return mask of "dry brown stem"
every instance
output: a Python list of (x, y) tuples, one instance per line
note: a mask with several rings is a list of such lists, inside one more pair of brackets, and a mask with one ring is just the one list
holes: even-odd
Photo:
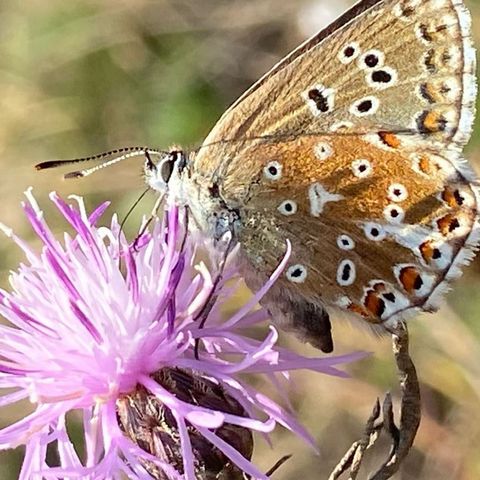
[(359, 473), (366, 451), (375, 444), (382, 430), (388, 434), (391, 440), (391, 448), (387, 458), (378, 470), (373, 475), (369, 476), (369, 480), (385, 480), (391, 478), (399, 469), (401, 464), (408, 454), (413, 444), (421, 420), (421, 405), (419, 385), (415, 367), (409, 355), (409, 340), (407, 327), (402, 324), (392, 331), (392, 348), (398, 371), (400, 381), (401, 397), (400, 427), (395, 425), (391, 395), (387, 392), (381, 410), (378, 398), (375, 404), (371, 415), (367, 422), (362, 438), (353, 444), (335, 468), (328, 480), (336, 480), (349, 470), (351, 480), (355, 480)]

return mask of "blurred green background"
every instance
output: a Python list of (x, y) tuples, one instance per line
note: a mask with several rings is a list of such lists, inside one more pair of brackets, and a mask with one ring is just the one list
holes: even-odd
[[(352, 3), (347, 0), (298, 0), (290, 3), (277, 0), (158, 0), (48, 0), (0, 0), (0, 192), (0, 219), (29, 240), (32, 235), (20, 209), (23, 191), (31, 185), (47, 214), (52, 211), (47, 198), (48, 191), (83, 194), (91, 207), (101, 200), (112, 199), (114, 208), (122, 217), (142, 190), (141, 162), (127, 162), (81, 181), (62, 181), (60, 170), (36, 173), (32, 165), (47, 159), (88, 155), (119, 146), (142, 145), (165, 148), (177, 143), (187, 147), (196, 146), (228, 105), (282, 56), (333, 19)], [(424, 415), (415, 446), (397, 479), (444, 479), (469, 480), (480, 479), (480, 266), (478, 259), (456, 285), (440, 312), (410, 321), (412, 352), (422, 383)], [(307, 374), (296, 375), (293, 400), (301, 418), (318, 440), (321, 455), (317, 456), (283, 430), (274, 435), (274, 451), (258, 440), (255, 460), (265, 471), (287, 452), (295, 455), (274, 477), (280, 480), (295, 478), (313, 479), (325, 478), (350, 445), (359, 436), (376, 397), (392, 389), (397, 400), (398, 386), (388, 338), (377, 338), (368, 331), (339, 320), (333, 325), (338, 354), (359, 349), (375, 352), (372, 357), (350, 368), (353, 378), (345, 380)], [(8, 271), (16, 266), (22, 255), (5, 239), (0, 240), (0, 285), (6, 287)], [(17, 478), (22, 451), (0, 453), (0, 480)], [(478, 128), (466, 154), (480, 172), (480, 138)], [(480, 3), (472, 0), (466, 2), (472, 11), (475, 37), (480, 40)], [(153, 195), (138, 208), (129, 225), (133, 231), (141, 214), (150, 210)], [(8, 425), (14, 412), (0, 410), (0, 425)], [(285, 337), (286, 342), (313, 355), (312, 349)], [(366, 469), (373, 469), (378, 458), (371, 456)]]

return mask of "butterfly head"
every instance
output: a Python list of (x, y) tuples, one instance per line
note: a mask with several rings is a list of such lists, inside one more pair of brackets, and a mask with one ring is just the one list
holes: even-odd
[(228, 232), (234, 233), (239, 224), (239, 216), (237, 211), (228, 207), (220, 196), (219, 187), (216, 182), (207, 182), (203, 177), (196, 174), (187, 168), (191, 160), (184, 151), (174, 149), (168, 152), (161, 152), (155, 151), (153, 156), (149, 150), (145, 150), (145, 160), (144, 167), (145, 179), (148, 186), (162, 195), (165, 194), (174, 199), (176, 203), (188, 207), (198, 227), (216, 240), (220, 240)]
[(156, 152), (154, 159), (146, 149), (145, 154), (144, 172), (146, 182), (150, 188), (161, 193), (168, 193), (176, 179), (178, 179), (187, 165), (187, 157), (185, 152), (180, 150), (173, 150), (166, 152)]

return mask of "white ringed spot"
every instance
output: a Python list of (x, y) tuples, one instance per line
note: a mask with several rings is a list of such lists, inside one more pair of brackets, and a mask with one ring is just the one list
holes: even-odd
[(409, 158), (411, 162), (412, 170), (418, 174), (426, 178), (430, 178), (433, 173), (431, 165), (431, 161), (427, 157), (415, 154), (410, 154)]
[(297, 211), (298, 207), (296, 202), (292, 200), (284, 200), (278, 207), (278, 211), (283, 215), (287, 216), (294, 215)]
[(307, 276), (307, 271), (306, 267), (300, 264), (296, 264), (289, 267), (286, 272), (286, 276), (288, 280), (294, 283), (302, 283), (306, 280)]
[(322, 161), (327, 159), (328, 158), (333, 154), (333, 150), (331, 146), (331, 145), (326, 142), (320, 142), (314, 147), (314, 151), (316, 158)]
[(472, 229), (472, 220), (468, 213), (460, 210), (459, 212), (449, 213), (433, 220), (432, 224), (435, 230), (441, 233), (442, 236), (448, 238), (462, 238), (468, 235)]
[(391, 204), (386, 207), (383, 212), (384, 214), (385, 219), (390, 223), (399, 224), (404, 220), (405, 214), (404, 210), (400, 206), (395, 204)]
[(398, 183), (394, 183), (389, 186), (387, 191), (387, 195), (390, 200), (394, 202), (400, 202), (405, 201), (408, 197), (408, 192), (406, 188), (403, 184)]
[(398, 283), (407, 294), (416, 296), (417, 297), (423, 297), (429, 294), (433, 290), (436, 278), (436, 276), (418, 268), (418, 265), (412, 264), (396, 264), (393, 269), (395, 277)]
[(323, 212), (324, 207), (326, 203), (331, 202), (336, 202), (341, 200), (345, 197), (339, 194), (333, 194), (327, 191), (320, 183), (316, 182), (311, 185), (308, 190), (308, 195), (310, 203), (310, 211), (312, 216), (317, 217)]
[(275, 161), (271, 161), (265, 165), (264, 170), (263, 168), (264, 175), (266, 179), (271, 181), (275, 181), (279, 180), (282, 176), (282, 166), (279, 162)]
[(372, 241), (381, 241), (385, 239), (386, 235), (385, 229), (379, 224), (373, 222), (369, 222), (364, 225), (364, 232), (367, 238)]
[(396, 83), (398, 79), (398, 75), (396, 70), (392, 68), (388, 67), (382, 67), (382, 68), (370, 72), (366, 75), (366, 79), (367, 85), (374, 89), (381, 90), (392, 87)]
[(377, 97), (373, 96), (368, 96), (363, 98), (356, 101), (351, 105), (349, 110), (351, 114), (358, 117), (362, 117), (374, 114), (378, 109), (380, 105), (380, 102)]
[(431, 154), (424, 154), (420, 155), (414, 154), (409, 155), (412, 162), (412, 169), (417, 173), (427, 178), (433, 177), (438, 175), (448, 182), (454, 182), (459, 180), (459, 171), (462, 165), (462, 159), (455, 158), (455, 155), (447, 161), (448, 152), (444, 152), (445, 158)]
[(337, 246), (342, 250), (353, 250), (355, 247), (355, 243), (353, 239), (349, 236), (345, 234), (342, 234), (337, 237)]
[(359, 57), (358, 62), (358, 66), (362, 69), (370, 69), (378, 67), (382, 67), (384, 64), (385, 57), (384, 53), (376, 49), (372, 49), (367, 51)]
[(368, 160), (364, 159), (358, 159), (354, 161), (353, 161), (351, 165), (351, 168), (353, 173), (355, 177), (360, 178), (365, 178), (371, 175), (372, 171), (372, 167), (370, 162)]
[(319, 116), (327, 113), (332, 111), (334, 107), (335, 101), (335, 90), (331, 88), (328, 88), (320, 84), (316, 86), (307, 90), (306, 92), (302, 93), (302, 96), (306, 102), (314, 116)]
[(351, 42), (343, 47), (339, 52), (337, 56), (340, 62), (344, 64), (348, 64), (355, 60), (359, 56), (360, 52), (360, 48), (358, 42)]
[(444, 270), (452, 264), (454, 251), (452, 245), (437, 236), (436, 238), (427, 238), (417, 247), (423, 264), (426, 266), (435, 268), (440, 270)]
[(443, 188), (445, 189), (436, 196), (441, 201), (446, 205), (452, 208), (465, 207), (472, 208), (472, 209), (476, 207), (476, 201), (475, 197), (472, 192), (461, 185), (454, 185), (450, 186), (448, 185)]
[(355, 280), (356, 276), (356, 269), (355, 265), (352, 260), (347, 259), (343, 259), (338, 266), (336, 278), (337, 282), (340, 286), (349, 286), (353, 284)]

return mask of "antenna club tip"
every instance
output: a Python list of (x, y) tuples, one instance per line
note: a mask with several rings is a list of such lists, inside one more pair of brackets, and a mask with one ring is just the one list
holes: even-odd
[(75, 172), (71, 172), (64, 175), (64, 179), (74, 179), (83, 177), (85, 175), (80, 171), (73, 171)]

